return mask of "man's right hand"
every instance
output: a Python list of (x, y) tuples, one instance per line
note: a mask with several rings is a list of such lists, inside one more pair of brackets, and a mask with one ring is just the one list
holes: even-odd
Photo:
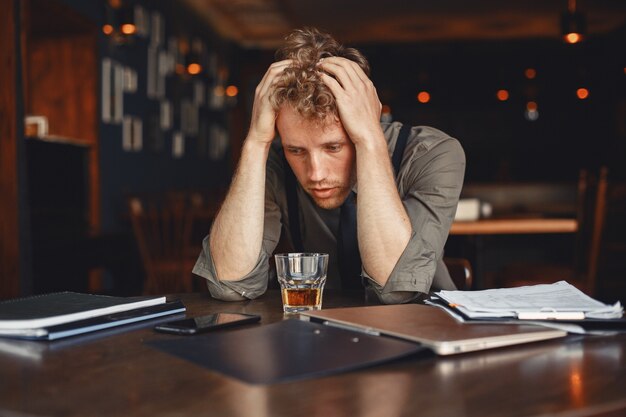
[(210, 249), (216, 272), (216, 278), (221, 281), (239, 280), (252, 271), (257, 263), (262, 248), (265, 216), (265, 187), (266, 165), (271, 143), (274, 138), (276, 113), (269, 100), (277, 82), (283, 74), (284, 69), (290, 65), (291, 60), (284, 60), (271, 65), (256, 89), (249, 132), (242, 149), (241, 157), (230, 188), (212, 226), (210, 237)]
[(273, 63), (267, 71), (255, 91), (255, 97), (252, 112), (251, 122), (247, 140), (268, 144), (273, 141), (275, 134), (275, 127), (276, 113), (271, 104), (269, 99), (274, 90), (274, 86), (283, 74), (284, 70), (292, 63), (292, 60), (284, 60)]

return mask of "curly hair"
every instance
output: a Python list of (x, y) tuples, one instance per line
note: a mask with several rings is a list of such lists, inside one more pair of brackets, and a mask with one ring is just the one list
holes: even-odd
[(356, 62), (369, 77), (369, 65), (367, 60), (357, 49), (344, 47), (329, 34), (323, 33), (314, 28), (304, 28), (293, 31), (285, 39), (285, 45), (277, 51), (276, 56), (277, 60), (291, 59), (294, 63), (285, 69), (283, 75), (279, 80), (270, 99), (274, 108), (277, 112), (283, 105), (288, 104), (298, 113), (305, 118), (323, 121), (330, 116), (339, 117), (335, 98), (328, 87), (322, 81), (316, 66), (320, 59), (333, 56), (342, 57)]

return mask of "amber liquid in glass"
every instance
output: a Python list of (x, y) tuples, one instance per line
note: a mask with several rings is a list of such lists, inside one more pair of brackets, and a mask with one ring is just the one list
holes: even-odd
[(282, 295), (284, 307), (290, 310), (303, 310), (301, 311), (316, 309), (321, 309), (321, 302), (322, 290), (318, 288), (311, 288), (309, 289), (282, 289)]

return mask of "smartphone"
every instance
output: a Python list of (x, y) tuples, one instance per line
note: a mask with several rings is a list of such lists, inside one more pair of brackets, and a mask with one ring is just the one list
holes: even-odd
[(201, 333), (217, 329), (249, 323), (254, 323), (260, 321), (260, 316), (256, 315), (236, 313), (216, 313), (198, 317), (172, 321), (160, 324), (154, 327), (155, 331), (184, 335), (189, 335)]

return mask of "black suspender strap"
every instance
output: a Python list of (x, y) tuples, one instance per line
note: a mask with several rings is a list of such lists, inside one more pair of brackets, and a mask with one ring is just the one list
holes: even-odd
[(409, 133), (410, 135), (411, 126), (404, 124), (401, 128), (398, 136), (396, 140), (396, 145), (392, 157), (392, 164), (394, 168), (395, 174), (397, 176), (399, 172), (405, 148), (408, 141)]
[[(300, 222), (299, 205), (297, 193), (298, 185), (297, 180), (283, 153), (283, 161), (285, 176), (285, 183), (289, 221), (289, 227), (293, 245), (295, 250), (299, 252), (304, 252), (304, 247), (302, 241)], [(395, 171), (395, 175), (398, 175), (411, 128), (409, 125), (403, 125), (400, 130), (392, 157), (392, 164)], [(350, 269), (345, 270), (350, 272), (342, 273), (342, 277), (343, 286), (351, 287), (353, 283), (357, 283), (356, 277), (353, 277), (356, 266), (354, 266)], [(340, 231), (339, 251), (340, 255), (343, 251), (341, 247), (344, 244), (341, 235), (347, 233), (344, 231)], [(356, 217), (351, 223), (354, 230), (349, 232), (356, 238)], [(360, 264), (360, 258), (358, 255), (358, 246), (356, 255), (350, 257), (356, 259)], [(342, 205), (342, 212), (346, 211)], [(341, 265), (341, 270), (346, 269)], [(348, 198), (354, 198), (352, 195)], [(358, 271), (361, 270), (359, 265)], [(351, 275), (349, 277), (343, 275)]]
[(351, 289), (363, 289), (361, 277), (362, 263), (358, 246), (357, 225), (357, 216), (356, 197), (355, 192), (351, 191), (340, 208), (339, 225), (339, 230), (337, 239), (338, 259), (338, 264), (342, 285), (342, 289), (346, 290)]
[(287, 199), (287, 206), (289, 221), (289, 227), (292, 241), (295, 251), (300, 252), (304, 252), (301, 234), (299, 207), (297, 192), (298, 185), (297, 180), (283, 153), (283, 159), (286, 195)]

